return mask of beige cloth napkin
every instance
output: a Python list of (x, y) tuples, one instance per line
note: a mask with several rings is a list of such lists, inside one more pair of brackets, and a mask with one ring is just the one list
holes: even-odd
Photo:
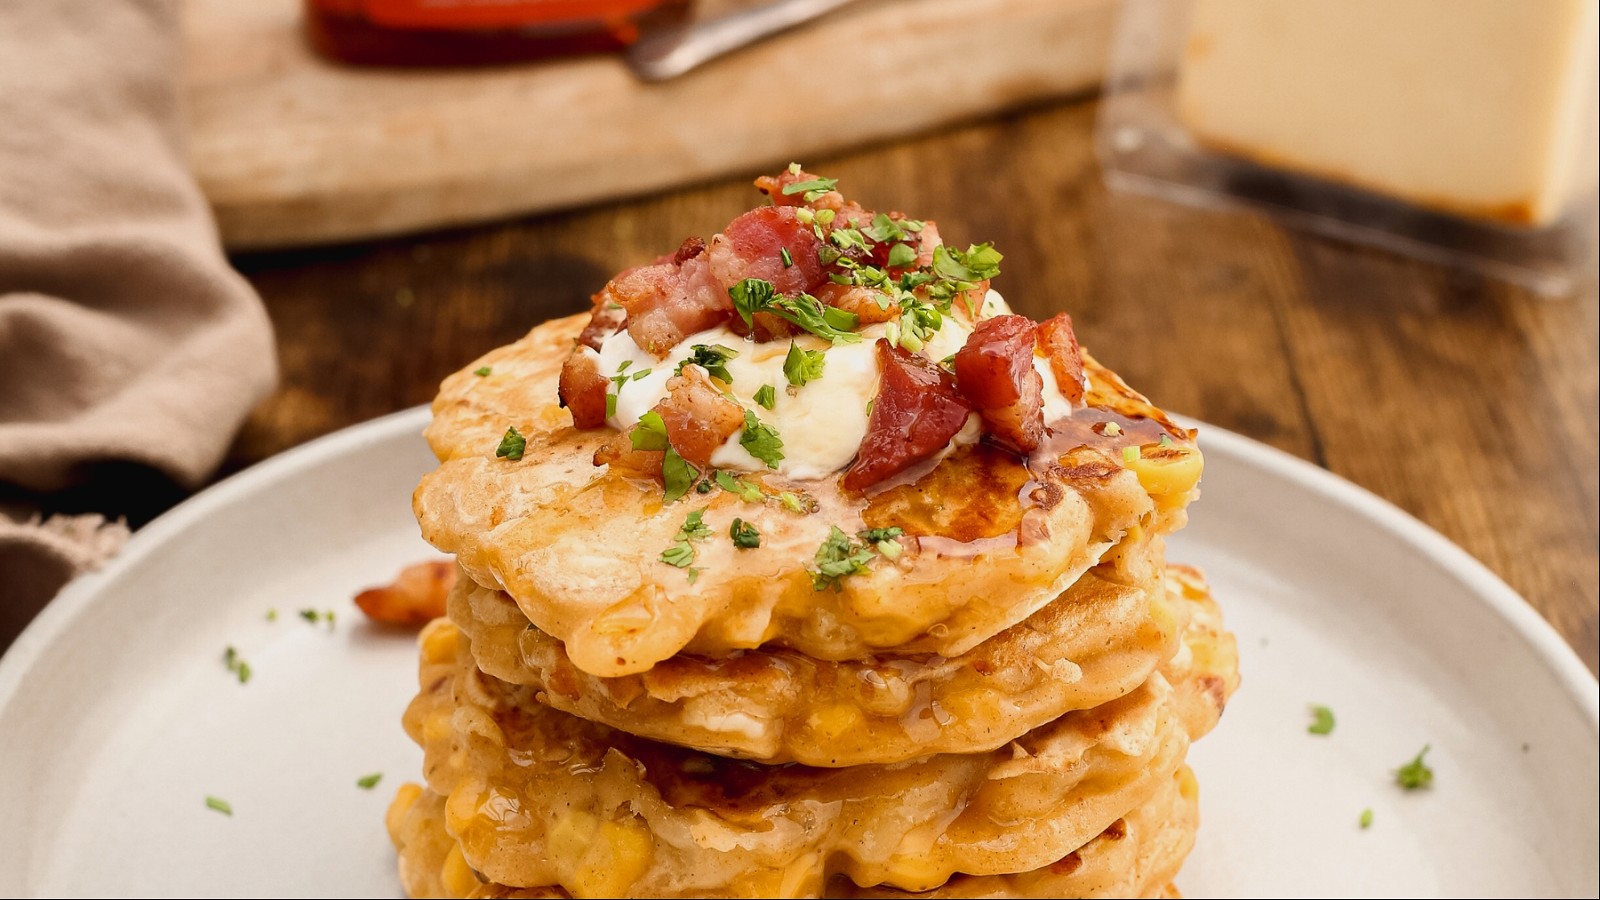
[(51, 494), (149, 465), (183, 488), (194, 489), (215, 469), (244, 416), (275, 382), (275, 359), (270, 324), (249, 285), (227, 266), (207, 207), (186, 164), (180, 114), (179, 11), (174, 3), (125, 0), (6, 0), (0, 3), (0, 447), (0, 606), (0, 648), (70, 576), (105, 559), (126, 531), (90, 518), (42, 520), (34, 512), (51, 509)]

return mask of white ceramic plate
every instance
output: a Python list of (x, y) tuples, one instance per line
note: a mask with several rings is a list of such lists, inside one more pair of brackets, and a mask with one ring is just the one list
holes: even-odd
[[(414, 640), (364, 624), (349, 599), (361, 587), (386, 581), (403, 564), (430, 557), (409, 511), (410, 490), (433, 461), (419, 436), (427, 412), (414, 409), (314, 442), (209, 489), (144, 529), (108, 569), (75, 583), (30, 627), (0, 663), (0, 894), (106, 896), (398, 896), (399, 888), (381, 818), (395, 785), (418, 776), (420, 755), (399, 730), (399, 715), (414, 690)], [(1189, 896), (1595, 895), (1597, 888), (1597, 691), (1595, 681), (1550, 627), (1498, 579), (1444, 539), (1382, 501), (1314, 467), (1224, 431), (1205, 428), (1205, 496), (1169, 555), (1206, 567), (1242, 650), (1244, 682), (1220, 726), (1191, 756), (1202, 783), (1204, 821), (1198, 845), (1178, 883)], [(1402, 792), (1391, 773), (1428, 743), (1436, 780), (1432, 790)], [(1307, 735), (1308, 703), (1331, 705), (1339, 723), (1330, 737)], [(253, 667), (253, 679), (241, 686), (221, 663), (229, 644)], [(301, 620), (301, 608), (336, 611), (334, 629)], [(205, 807), (208, 794), (232, 803), (231, 818)], [(372, 771), (384, 774), (376, 790), (360, 790), (355, 781)], [(1369, 830), (1357, 825), (1367, 807), (1375, 813)]]

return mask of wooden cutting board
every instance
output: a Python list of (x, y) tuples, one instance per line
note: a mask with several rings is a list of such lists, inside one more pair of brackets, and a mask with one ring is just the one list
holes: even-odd
[(1104, 67), (1117, 0), (864, 0), (802, 28), (748, 48), (665, 84), (641, 84), (616, 57), (597, 57), (469, 71), (374, 70), (339, 67), (315, 57), (302, 39), (298, 0), (190, 0), (186, 9), (186, 76), (193, 162), (229, 249), (244, 250), (344, 241), (450, 226), (567, 207), (773, 166), (1093, 88)]

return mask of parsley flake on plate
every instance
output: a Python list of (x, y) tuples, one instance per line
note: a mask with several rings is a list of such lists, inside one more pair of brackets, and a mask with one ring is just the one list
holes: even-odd
[(357, 786), (363, 789), (370, 790), (376, 787), (382, 778), (382, 773), (372, 773), (359, 778), (356, 782)]
[(1313, 720), (1307, 727), (1308, 733), (1316, 735), (1326, 735), (1331, 734), (1335, 726), (1335, 717), (1330, 707), (1323, 705), (1311, 705), (1310, 710)]
[(1433, 770), (1424, 762), (1424, 757), (1432, 746), (1426, 744), (1416, 757), (1395, 771), (1396, 783), (1405, 790), (1413, 790), (1431, 787), (1434, 776)]
[(225, 648), (224, 659), (225, 666), (229, 672), (235, 674), (240, 684), (248, 683), (252, 675), (252, 670), (249, 664), (240, 657), (235, 647), (230, 645)]
[(492, 368), (489, 366), (483, 366), (474, 370), (473, 374), (479, 377), (486, 377), (492, 374)]
[(1365, 808), (1360, 815), (1359, 822), (1360, 828), (1364, 830), (1371, 827), (1374, 817), (1374, 811), (1370, 808)]
[(210, 809), (230, 817), (233, 815), (233, 809), (230, 803), (218, 797), (207, 795), (205, 798), (205, 806)]

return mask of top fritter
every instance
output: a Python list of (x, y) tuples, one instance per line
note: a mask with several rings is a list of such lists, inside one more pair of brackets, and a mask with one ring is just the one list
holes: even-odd
[[(1032, 614), (1121, 544), (1130, 550), (1179, 525), (1202, 468), (1191, 435), (1080, 351), (1065, 313), (1039, 324), (1012, 313), (990, 286), (1002, 256), (988, 243), (958, 250), (942, 245), (934, 223), (864, 209), (834, 191), (834, 182), (791, 168), (756, 184), (773, 202), (740, 216), (707, 242), (693, 237), (673, 253), (618, 275), (595, 296), (591, 314), (543, 324), (516, 344), (494, 351), (444, 382), (427, 437), (443, 464), (420, 485), (414, 502), (426, 539), (457, 557), (473, 580), (511, 594), (532, 623), (563, 641), (576, 666), (604, 677), (643, 671), (682, 650), (713, 655), (776, 642), (820, 659), (858, 658), (886, 649), (956, 655)], [(1130, 567), (1160, 558), (1130, 551), (1108, 557)]]

